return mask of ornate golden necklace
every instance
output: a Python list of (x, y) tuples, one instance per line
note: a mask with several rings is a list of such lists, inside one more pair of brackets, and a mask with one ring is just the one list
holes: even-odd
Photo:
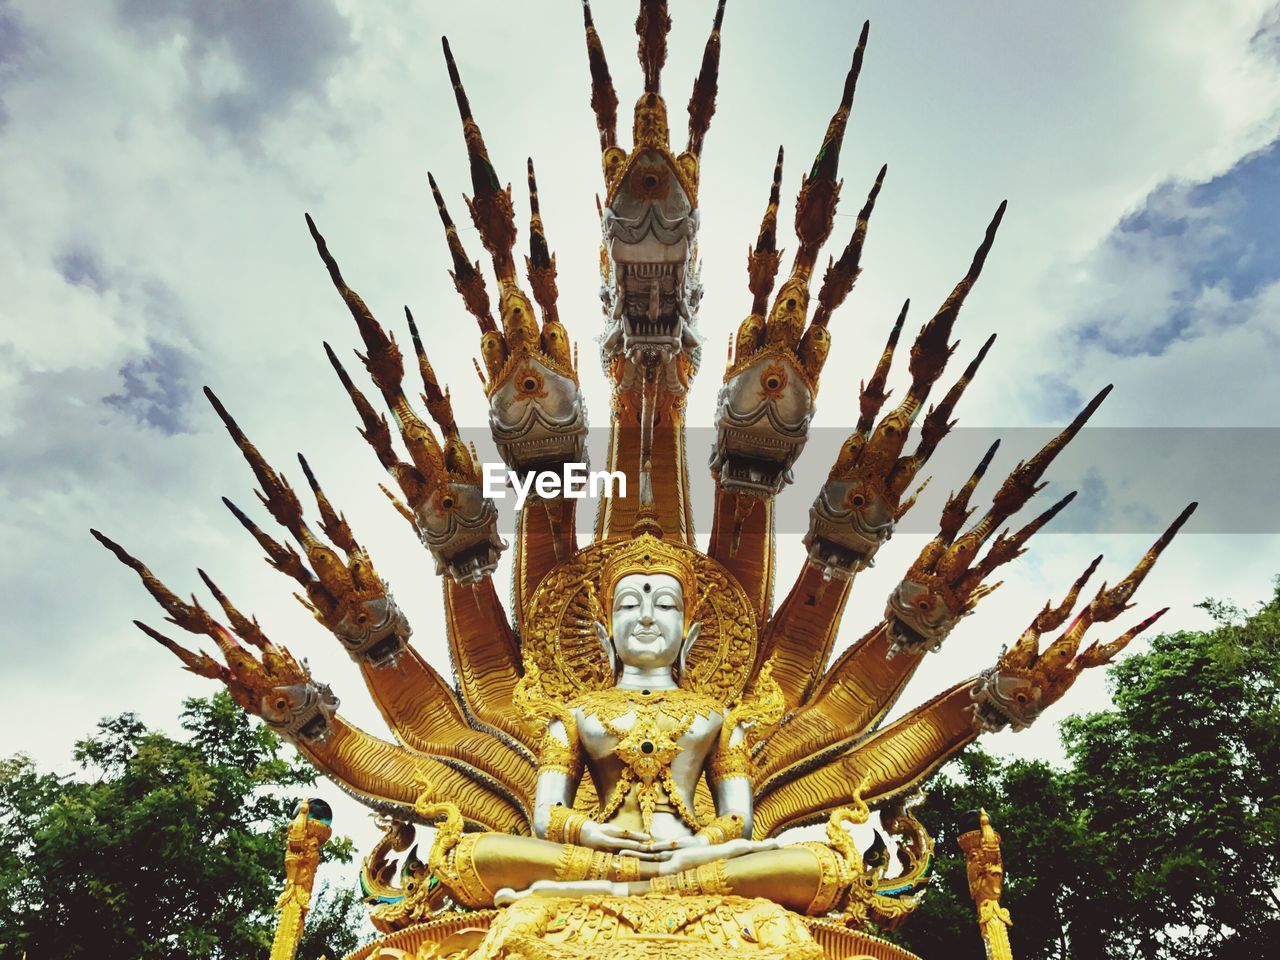
[[(723, 706), (707, 695), (681, 689), (639, 690), (614, 688), (582, 695), (571, 703), (586, 716), (595, 716), (608, 732), (620, 740), (612, 752), (624, 765), (621, 775), (599, 813), (600, 819), (606, 821), (618, 810), (632, 789), (636, 788), (643, 828), (651, 831), (653, 814), (660, 803), (667, 802), (691, 829), (697, 830), (701, 826), (672, 779), (671, 766), (681, 751), (679, 741), (698, 717), (707, 718), (724, 710)], [(618, 718), (634, 713), (635, 720), (626, 728), (616, 724)]]
[(666, 706), (668, 715), (674, 716), (686, 713), (706, 718), (715, 713), (724, 714), (724, 706), (712, 697), (698, 692), (679, 688), (663, 689), (630, 689), (612, 687), (607, 689), (589, 692), (581, 695), (569, 702), (567, 707), (581, 709), (584, 715), (596, 716), (603, 724), (616, 719), (640, 707), (647, 707), (661, 704)]

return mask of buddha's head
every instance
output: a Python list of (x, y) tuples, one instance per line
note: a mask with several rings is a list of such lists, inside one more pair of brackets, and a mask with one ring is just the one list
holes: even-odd
[(683, 548), (644, 535), (606, 562), (606, 590), (604, 614), (608, 617), (608, 627), (602, 622), (596, 624), (597, 633), (616, 672), (622, 666), (644, 669), (671, 668), (678, 678), (683, 671), (686, 656), (698, 636), (699, 624), (691, 622), (695, 586), (693, 567)]

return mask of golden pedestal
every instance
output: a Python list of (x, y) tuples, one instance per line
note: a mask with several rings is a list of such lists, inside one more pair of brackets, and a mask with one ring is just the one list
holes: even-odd
[(531, 898), (502, 910), (451, 914), (399, 931), (350, 955), (347, 960), (561, 960), (665, 958), (693, 960), (919, 960), (910, 952), (832, 921), (815, 921), (791, 912), (767, 900), (729, 896), (677, 897), (651, 895), (630, 897)]

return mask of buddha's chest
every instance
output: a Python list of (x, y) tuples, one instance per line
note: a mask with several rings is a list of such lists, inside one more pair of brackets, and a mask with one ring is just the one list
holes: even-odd
[(708, 697), (684, 691), (663, 691), (645, 696), (636, 691), (627, 691), (628, 696), (618, 696), (623, 691), (604, 692), (577, 705), (578, 734), (588, 759), (594, 763), (614, 761), (629, 769), (642, 781), (650, 781), (679, 767), (701, 768), (716, 740), (722, 721), (717, 702)]

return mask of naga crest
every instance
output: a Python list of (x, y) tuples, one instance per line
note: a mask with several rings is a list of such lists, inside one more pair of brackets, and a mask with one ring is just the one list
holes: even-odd
[(815, 407), (819, 377), (831, 345), (827, 322), (850, 293), (856, 280), (869, 221), (887, 169), (882, 167), (857, 218), (853, 233), (838, 259), (833, 258), (824, 275), (813, 316), (809, 318), (810, 285), (818, 255), (831, 234), (842, 182), (836, 180), (838, 160), (864, 54), (866, 37), (865, 30), (856, 48), (839, 103), (808, 176), (804, 177), (797, 201), (795, 225), (799, 248), (786, 278), (765, 315), (781, 258), (775, 244), (783, 155), (779, 149), (769, 198), (756, 244), (748, 253), (748, 277), (753, 299), (751, 312), (739, 325), (717, 403), (717, 435), (710, 466), (726, 493), (769, 500), (792, 481), (791, 469), (803, 449)]
[[(973, 512), (968, 506), (970, 497), (985, 474), (1000, 444), (993, 443), (962, 488), (950, 497), (944, 507), (939, 533), (924, 549), (886, 601), (885, 620), (890, 656), (898, 653), (917, 654), (936, 650), (963, 617), (972, 612), (979, 600), (1000, 586), (984, 582), (995, 570), (1024, 554), (1026, 542), (1074, 499), (1075, 493), (1069, 493), (1012, 535), (1005, 529), (992, 539), (998, 527), (1024, 506), (1045, 485), (1040, 481), (1047, 468), (1094, 413), (1111, 390), (1110, 385), (1098, 393), (1065, 429), (1055, 436), (1030, 459), (1019, 463), (996, 491), (991, 508), (964, 533), (959, 533)], [(931, 422), (940, 409), (948, 412), (953, 402), (950, 394), (925, 420), (922, 443), (930, 441)], [(961, 390), (985, 355), (986, 345), (957, 385)], [(1067, 600), (1069, 608), (1093, 567), (1074, 586)]]
[(583, 4), (592, 87), (592, 106), (597, 119), (606, 197), (600, 212), (602, 242), (600, 254), (601, 288), (605, 325), (599, 340), (602, 362), (608, 375), (623, 391), (632, 388), (645, 369), (658, 371), (657, 386), (675, 396), (683, 396), (699, 364), (701, 339), (697, 331), (697, 309), (702, 294), (697, 258), (699, 166), (703, 140), (715, 109), (720, 30), (724, 4), (718, 7), (703, 63), (690, 100), (689, 140), (684, 151), (677, 156), (672, 152), (666, 103), (661, 93), (661, 74), (667, 53), (666, 33), (671, 24), (664, 5), (643, 5), (636, 23), (645, 87), (634, 108), (633, 143), (630, 153), (617, 145), (617, 97), (588, 3)]
[(136, 572), (147, 590), (165, 611), (170, 623), (213, 640), (222, 656), (222, 663), (202, 651), (192, 652), (139, 620), (134, 622), (143, 632), (175, 654), (188, 671), (224, 683), (232, 697), (244, 710), (262, 718), (275, 732), (294, 743), (310, 745), (325, 743), (332, 734), (339, 701), (329, 685), (315, 680), (304, 662), (299, 662), (288, 650), (271, 642), (254, 619), (243, 615), (203, 570), (199, 574), (221, 606), (233, 630), (226, 629), (195, 600), (189, 604), (181, 600), (156, 577), (148, 567), (107, 536), (92, 529), (91, 534), (118, 559)]
[(1125, 578), (1111, 588), (1104, 583), (1092, 600), (1077, 614), (1067, 629), (1041, 652), (1040, 637), (1066, 622), (1080, 592), (1102, 558), (1096, 558), (1071, 587), (1060, 605), (1047, 604), (1011, 648), (1004, 652), (995, 665), (976, 677), (970, 692), (974, 720), (983, 732), (998, 731), (1010, 725), (1016, 731), (1026, 728), (1047, 708), (1063, 696), (1084, 669), (1107, 664), (1138, 635), (1166, 613), (1168, 608), (1161, 609), (1115, 639), (1104, 643), (1097, 640), (1081, 652), (1080, 647), (1089, 626), (1114, 620), (1131, 607), (1129, 601), (1158, 558), (1197, 506), (1193, 502), (1178, 516)]

